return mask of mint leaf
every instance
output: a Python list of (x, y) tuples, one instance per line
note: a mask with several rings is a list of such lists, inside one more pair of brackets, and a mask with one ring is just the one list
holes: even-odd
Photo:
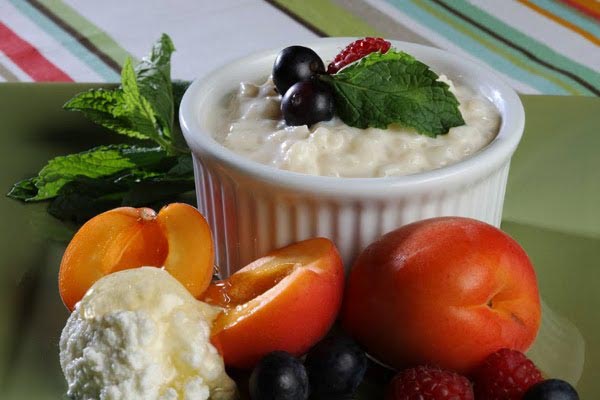
[(14, 184), (10, 191), (8, 192), (7, 196), (14, 199), (24, 201), (32, 197), (34, 197), (37, 193), (37, 189), (35, 185), (35, 178), (26, 179), (21, 181)]
[(172, 200), (177, 196), (194, 191), (194, 181), (185, 179), (152, 178), (140, 182), (132, 186), (128, 192), (124, 195), (122, 200), (123, 204), (137, 206), (141, 206), (150, 204), (161, 203), (165, 204)]
[(171, 40), (167, 35), (163, 34), (159, 40), (154, 46), (149, 56), (143, 59), (134, 70), (129, 57), (125, 62), (122, 70), (120, 87), (112, 90), (92, 90), (79, 94), (65, 104), (64, 109), (83, 112), (86, 117), (99, 124), (118, 133), (142, 140), (153, 140), (171, 154), (184, 153), (189, 152), (180, 132), (174, 132), (173, 124), (174, 116), (174, 108), (173, 87), (170, 77), (170, 58), (175, 49)]
[(447, 133), (451, 127), (463, 125), (464, 121), (458, 108), (459, 103), (455, 96), (451, 93), (447, 84), (437, 80), (439, 76), (426, 65), (406, 53), (389, 50), (386, 54), (372, 53), (356, 63), (350, 65), (334, 75), (323, 75), (319, 78), (330, 84), (334, 91), (337, 115), (348, 125), (364, 129), (370, 127), (386, 129), (390, 124), (397, 123), (416, 129), (420, 133), (432, 137)]
[[(172, 157), (169, 158), (170, 163), (165, 163), (162, 171), (149, 172), (141, 170), (131, 170), (108, 177), (96, 178), (78, 177), (63, 186), (48, 208), (49, 213), (62, 220), (71, 220), (78, 223), (84, 222), (98, 213), (120, 206), (127, 206), (138, 207), (145, 206), (158, 209), (170, 202), (180, 200), (193, 203), (194, 179), (192, 174), (184, 172), (186, 168), (181, 165), (188, 165), (187, 161), (182, 160), (187, 156), (182, 156), (176, 159)], [(176, 165), (171, 165), (174, 160)], [(191, 157), (187, 157), (191, 162)], [(183, 175), (178, 174), (182, 171)]]
[(153, 140), (165, 148), (169, 149), (169, 143), (167, 139), (160, 129), (151, 104), (141, 93), (140, 89), (136, 80), (136, 75), (129, 57), (125, 62), (122, 70), (121, 83), (124, 105), (130, 112), (129, 116), (132, 123), (136, 126), (140, 133)]
[(48, 209), (49, 213), (62, 220), (70, 220), (80, 223), (103, 211), (120, 206), (154, 206), (158, 208), (181, 195), (194, 191), (193, 163), (191, 155), (169, 156), (159, 148), (147, 148), (124, 145), (99, 147), (85, 152), (52, 159), (40, 172), (39, 176), (17, 183), (9, 193), (10, 197), (25, 201), (52, 200)]
[(170, 82), (170, 58), (175, 49), (170, 38), (163, 34), (148, 56), (134, 68), (128, 58), (124, 64), (121, 76), (121, 85), (115, 89), (95, 89), (78, 94), (64, 105), (64, 109), (79, 111), (94, 122), (118, 133), (139, 140), (152, 140), (160, 146), (155, 148), (127, 145), (103, 146), (80, 153), (54, 158), (34, 177), (16, 183), (7, 195), (11, 198), (28, 202), (50, 200), (48, 212), (61, 220), (72, 220), (81, 223), (98, 213), (121, 205), (159, 207), (169, 201), (180, 200), (193, 203), (194, 178), (192, 158), (178, 125), (174, 121), (174, 115), (190, 82), (180, 81)]
[(82, 223), (96, 215), (102, 212), (122, 205), (122, 196), (127, 192), (128, 188), (125, 182), (121, 182), (108, 178), (100, 178), (96, 179), (84, 177), (77, 177), (64, 185), (57, 196), (52, 200), (48, 208), (48, 212), (53, 216), (62, 220), (70, 220), (78, 223)]
[(153, 140), (165, 148), (169, 147), (168, 141), (161, 132), (151, 104), (146, 98), (142, 96), (136, 80), (136, 74), (129, 58), (122, 68), (121, 87), (113, 90), (93, 89), (82, 93), (69, 100), (63, 107), (68, 110), (82, 111), (89, 119), (107, 128), (131, 137), (144, 140), (149, 139)]
[[(173, 80), (172, 84), (173, 96), (173, 101), (175, 113), (177, 116), (179, 110), (183, 95), (190, 85), (192, 83), (189, 81), (177, 80)], [(188, 147), (182, 132), (180, 128), (178, 118), (174, 118), (174, 122), (172, 136), (172, 143), (174, 147), (178, 149), (182, 153), (189, 153), (190, 151)]]
[[(70, 182), (80, 177), (93, 178), (107, 177), (121, 172), (147, 168), (159, 165), (166, 156), (166, 152), (158, 148), (146, 148), (124, 145), (116, 146), (102, 146), (80, 153), (57, 157), (49, 161), (47, 165), (40, 171), (37, 177), (31, 179), (29, 184), (19, 186), (17, 193), (23, 201), (37, 201), (49, 199), (57, 196), (62, 188)], [(36, 190), (32, 190), (34, 185)]]
[(144, 121), (139, 122), (135, 114), (135, 107), (130, 106), (125, 100), (123, 90), (121, 89), (108, 90), (102, 89), (92, 89), (85, 92), (80, 93), (66, 103), (63, 107), (68, 110), (80, 111), (89, 119), (96, 123), (116, 132), (131, 137), (144, 140), (150, 139), (153, 134), (153, 124), (148, 124)]
[(168, 172), (168, 176), (175, 177), (193, 177), (193, 163), (191, 155), (187, 155), (178, 157), (177, 162)]
[(164, 33), (161, 37), (154, 45), (149, 56), (143, 59), (135, 68), (136, 80), (140, 92), (143, 98), (146, 99), (156, 118), (156, 126), (159, 136), (165, 139), (170, 139), (173, 128), (174, 111), (173, 96), (173, 90), (170, 76), (171, 72), (170, 62), (171, 56), (175, 48), (169, 36)]
[(172, 83), (173, 98), (174, 106), (176, 111), (179, 109), (182, 98), (185, 92), (189, 87), (191, 85), (191, 81), (177, 80), (173, 80)]

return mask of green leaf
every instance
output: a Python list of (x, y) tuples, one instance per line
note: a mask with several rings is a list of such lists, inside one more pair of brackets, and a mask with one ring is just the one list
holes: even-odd
[(122, 93), (122, 97), (124, 101), (123, 105), (129, 112), (129, 117), (133, 125), (137, 128), (139, 132), (148, 137), (163, 145), (167, 143), (159, 132), (157, 122), (151, 104), (146, 98), (142, 96), (136, 80), (135, 72), (129, 57), (125, 62), (122, 71), (121, 81)]
[(438, 81), (438, 76), (425, 64), (402, 52), (390, 51), (384, 54), (378, 52), (370, 54), (357, 63), (350, 65), (334, 75), (321, 75), (321, 79), (330, 84), (334, 91), (337, 115), (348, 125), (364, 129), (370, 127), (386, 129), (390, 124), (397, 123), (416, 129), (419, 133), (434, 137), (448, 132), (451, 127), (463, 125), (464, 121), (458, 108), (459, 102), (449, 89), (448, 84)]
[[(175, 80), (172, 82), (173, 92), (173, 99), (175, 114), (177, 117), (180, 106), (182, 98), (185, 92), (189, 88), (191, 81)], [(172, 136), (172, 142), (173, 146), (183, 153), (189, 153), (190, 151), (181, 130), (178, 122), (178, 118), (174, 118), (174, 122)]]
[(36, 178), (31, 178), (20, 181), (13, 185), (7, 196), (14, 199), (24, 201), (35, 196), (37, 193), (37, 188), (35, 185)]
[(132, 205), (136, 207), (145, 206), (150, 206), (158, 202), (167, 203), (172, 199), (181, 194), (189, 192), (194, 190), (194, 181), (183, 179), (179, 180), (175, 179), (167, 179), (155, 178), (143, 181), (132, 186), (130, 190), (126, 193), (122, 200), (123, 204)]
[(116, 132), (127, 136), (142, 140), (151, 139), (154, 134), (153, 129), (153, 125), (149, 124), (144, 121), (139, 121), (135, 114), (136, 107), (127, 104), (122, 89), (107, 90), (103, 89), (93, 89), (80, 93), (68, 101), (63, 107), (68, 110), (79, 111), (92, 121), (98, 124)]
[(175, 48), (169, 36), (164, 33), (161, 37), (154, 45), (149, 56), (145, 58), (139, 63), (135, 69), (136, 79), (141, 95), (146, 99), (156, 118), (158, 134), (165, 139), (172, 137), (174, 113), (173, 92), (171, 80), (171, 69), (170, 60)]
[[(137, 169), (149, 168), (160, 164), (166, 156), (166, 152), (159, 148), (146, 148), (124, 145), (116, 146), (102, 146), (80, 153), (57, 157), (49, 161), (47, 165), (40, 171), (37, 177), (32, 179), (38, 192), (33, 196), (21, 199), (27, 201), (37, 201), (49, 199), (57, 196), (62, 188), (68, 183), (80, 177), (97, 178), (111, 176), (117, 173)], [(30, 190), (27, 194), (33, 194)]]
[(124, 145), (99, 147), (86, 152), (53, 159), (42, 170), (38, 176), (18, 183), (11, 192), (11, 197), (26, 201), (52, 200), (48, 210), (50, 214), (62, 220), (70, 220), (80, 224), (98, 213), (120, 206), (161, 206), (183, 194), (194, 191), (194, 182), (193, 165), (191, 155), (170, 156), (158, 148), (145, 148)]
[(183, 96), (185, 92), (189, 87), (191, 85), (191, 81), (179, 80), (172, 80), (173, 97), (174, 107), (175, 111), (178, 111)]
[(177, 162), (168, 172), (169, 176), (181, 177), (183, 176), (190, 177), (194, 176), (192, 156), (189, 154), (187, 155), (183, 155), (178, 157)]
[(141, 61), (134, 70), (129, 58), (125, 61), (121, 75), (121, 87), (111, 90), (92, 90), (79, 94), (65, 104), (64, 109), (83, 112), (89, 119), (118, 133), (142, 140), (149, 139), (153, 140), (171, 154), (188, 152), (188, 149), (179, 132), (173, 133), (174, 106), (173, 91), (170, 76), (170, 57), (175, 49), (171, 40), (167, 35), (163, 34), (160, 39), (154, 46), (149, 56)]
[(170, 83), (170, 58), (175, 49), (169, 37), (163, 34), (148, 56), (134, 68), (128, 58), (122, 70), (120, 87), (112, 90), (96, 89), (78, 94), (65, 104), (64, 109), (79, 111), (94, 122), (123, 135), (142, 140), (154, 140), (160, 147), (154, 148), (125, 145), (101, 146), (81, 153), (58, 157), (50, 160), (37, 176), (17, 183), (7, 195), (12, 198), (30, 202), (50, 200), (49, 213), (60, 219), (82, 223), (96, 214), (121, 205), (158, 207), (174, 200), (193, 202), (194, 178), (192, 157), (174, 117), (189, 82), (181, 81)]
[(128, 189), (126, 182), (119, 182), (109, 178), (94, 179), (85, 177), (77, 177), (63, 186), (58, 196), (52, 200), (48, 208), (48, 212), (55, 217), (64, 221), (66, 220), (81, 224), (98, 214), (105, 211), (122, 205), (122, 198)]
[(167, 172), (158, 172), (132, 171), (128, 173), (95, 179), (84, 177), (78, 177), (68, 183), (60, 190), (58, 195), (52, 202), (48, 210), (52, 215), (62, 220), (70, 220), (80, 224), (99, 213), (119, 206), (146, 207), (158, 208), (194, 190), (194, 179), (193, 174), (182, 175), (170, 174), (173, 167)]

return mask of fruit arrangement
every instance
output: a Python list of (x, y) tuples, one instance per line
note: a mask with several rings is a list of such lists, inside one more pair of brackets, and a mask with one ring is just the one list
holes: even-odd
[[(225, 279), (212, 281), (214, 253), (210, 232), (202, 215), (192, 206), (174, 203), (156, 213), (150, 209), (119, 208), (94, 217), (81, 228), (67, 248), (59, 271), (59, 289), (66, 306), (79, 312), (79, 301), (85, 293), (87, 304), (91, 304), (97, 282), (103, 282), (102, 276), (141, 266), (163, 267), (188, 292), (196, 298), (210, 324), (210, 341), (228, 368), (233, 371), (250, 370), (249, 393), (252, 400), (345, 399), (355, 395), (369, 369), (379, 368), (366, 358), (368, 353), (399, 372), (387, 383), (385, 400), (422, 399), (480, 399), (491, 400), (578, 399), (575, 389), (566, 382), (554, 379), (544, 380), (542, 373), (523, 353), (535, 338), (540, 320), (540, 306), (534, 270), (523, 249), (502, 231), (479, 221), (457, 217), (434, 218), (407, 225), (391, 232), (369, 246), (359, 255), (350, 273), (345, 291), (343, 266), (335, 245), (325, 238), (308, 239), (273, 251)], [(339, 313), (343, 333), (330, 330)], [(145, 295), (132, 294), (135, 304), (142, 302)]]
[[(252, 400), (350, 399), (357, 395), (374, 370), (379, 377), (381, 395), (387, 400), (501, 400), (578, 400), (577, 392), (568, 382), (546, 378), (525, 353), (536, 337), (540, 324), (541, 310), (535, 270), (524, 250), (503, 231), (479, 221), (458, 217), (433, 218), (409, 224), (387, 234), (361, 251), (346, 280), (342, 261), (334, 243), (325, 238), (308, 239), (273, 250), (227, 277), (214, 277), (214, 247), (208, 222), (194, 207), (174, 202), (157, 212), (149, 208), (120, 207), (95, 216), (82, 226), (66, 249), (59, 269), (59, 293), (71, 313), (60, 342), (61, 361), (71, 397), (127, 399), (158, 398), (236, 399), (234, 377), (242, 396), (247, 392)], [(400, 122), (430, 136), (446, 133), (449, 127), (463, 123), (454, 96), (428, 67), (404, 53), (394, 50), (384, 39), (368, 38), (349, 44), (327, 67), (313, 50), (296, 45), (282, 50), (273, 66), (273, 81), (282, 97), (281, 110), (287, 125), (314, 124), (337, 116), (352, 126), (365, 127)], [(394, 76), (376, 75), (392, 67), (426, 80), (413, 93), (437, 93), (441, 110), (432, 110), (433, 120), (426, 115), (427, 103), (397, 95), (403, 89)], [(381, 113), (362, 110), (356, 116), (341, 97), (363, 104), (369, 103), (360, 95), (346, 91), (350, 83), (371, 92), (369, 101), (379, 102), (385, 110)], [(375, 75), (389, 78), (393, 90), (379, 98), (371, 97), (381, 92), (372, 81)], [(417, 114), (437, 126), (414, 125)], [(369, 360), (367, 354), (383, 366)]]

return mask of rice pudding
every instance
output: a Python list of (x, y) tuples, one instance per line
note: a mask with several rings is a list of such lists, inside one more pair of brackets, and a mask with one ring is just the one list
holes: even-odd
[(215, 139), (231, 150), (255, 161), (281, 169), (307, 174), (338, 177), (381, 177), (406, 175), (439, 168), (455, 163), (478, 151), (490, 143), (497, 133), (500, 125), (500, 116), (497, 110), (488, 100), (464, 87), (455, 85), (444, 76), (439, 79), (446, 82), (459, 101), (461, 113), (466, 124), (453, 128), (446, 134), (433, 138), (417, 133), (414, 129), (393, 124), (386, 129), (373, 128), (361, 129), (348, 126), (338, 118), (308, 126), (286, 126), (280, 110), (281, 97), (277, 92), (271, 78), (258, 85), (246, 82), (241, 83), (237, 92), (233, 94), (221, 120), (223, 124), (215, 135)]

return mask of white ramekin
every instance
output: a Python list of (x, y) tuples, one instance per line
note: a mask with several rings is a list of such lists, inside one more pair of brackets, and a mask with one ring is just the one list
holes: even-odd
[[(469, 87), (489, 99), (500, 112), (502, 121), (498, 135), (489, 145), (475, 155), (451, 166), (407, 176), (379, 178), (341, 178), (306, 175), (278, 169), (252, 161), (226, 148), (213, 139), (211, 133), (218, 123), (215, 110), (223, 106), (242, 81), (261, 82), (270, 74), (273, 62), (280, 48), (254, 54), (232, 62), (193, 82), (183, 97), (179, 116), (185, 138), (193, 153), (198, 204), (213, 230), (217, 263), (223, 276), (228, 276), (249, 262), (275, 248), (306, 238), (318, 236), (328, 237), (336, 243), (348, 269), (358, 252), (382, 234), (413, 221), (436, 216), (463, 216), (475, 218), (499, 226), (501, 217), (510, 160), (521, 138), (524, 125), (524, 111), (518, 95), (495, 74), (486, 68), (456, 55), (438, 49), (394, 40), (393, 46), (409, 53), (459, 84)], [(355, 38), (326, 38), (301, 45), (313, 48), (326, 62)]]

